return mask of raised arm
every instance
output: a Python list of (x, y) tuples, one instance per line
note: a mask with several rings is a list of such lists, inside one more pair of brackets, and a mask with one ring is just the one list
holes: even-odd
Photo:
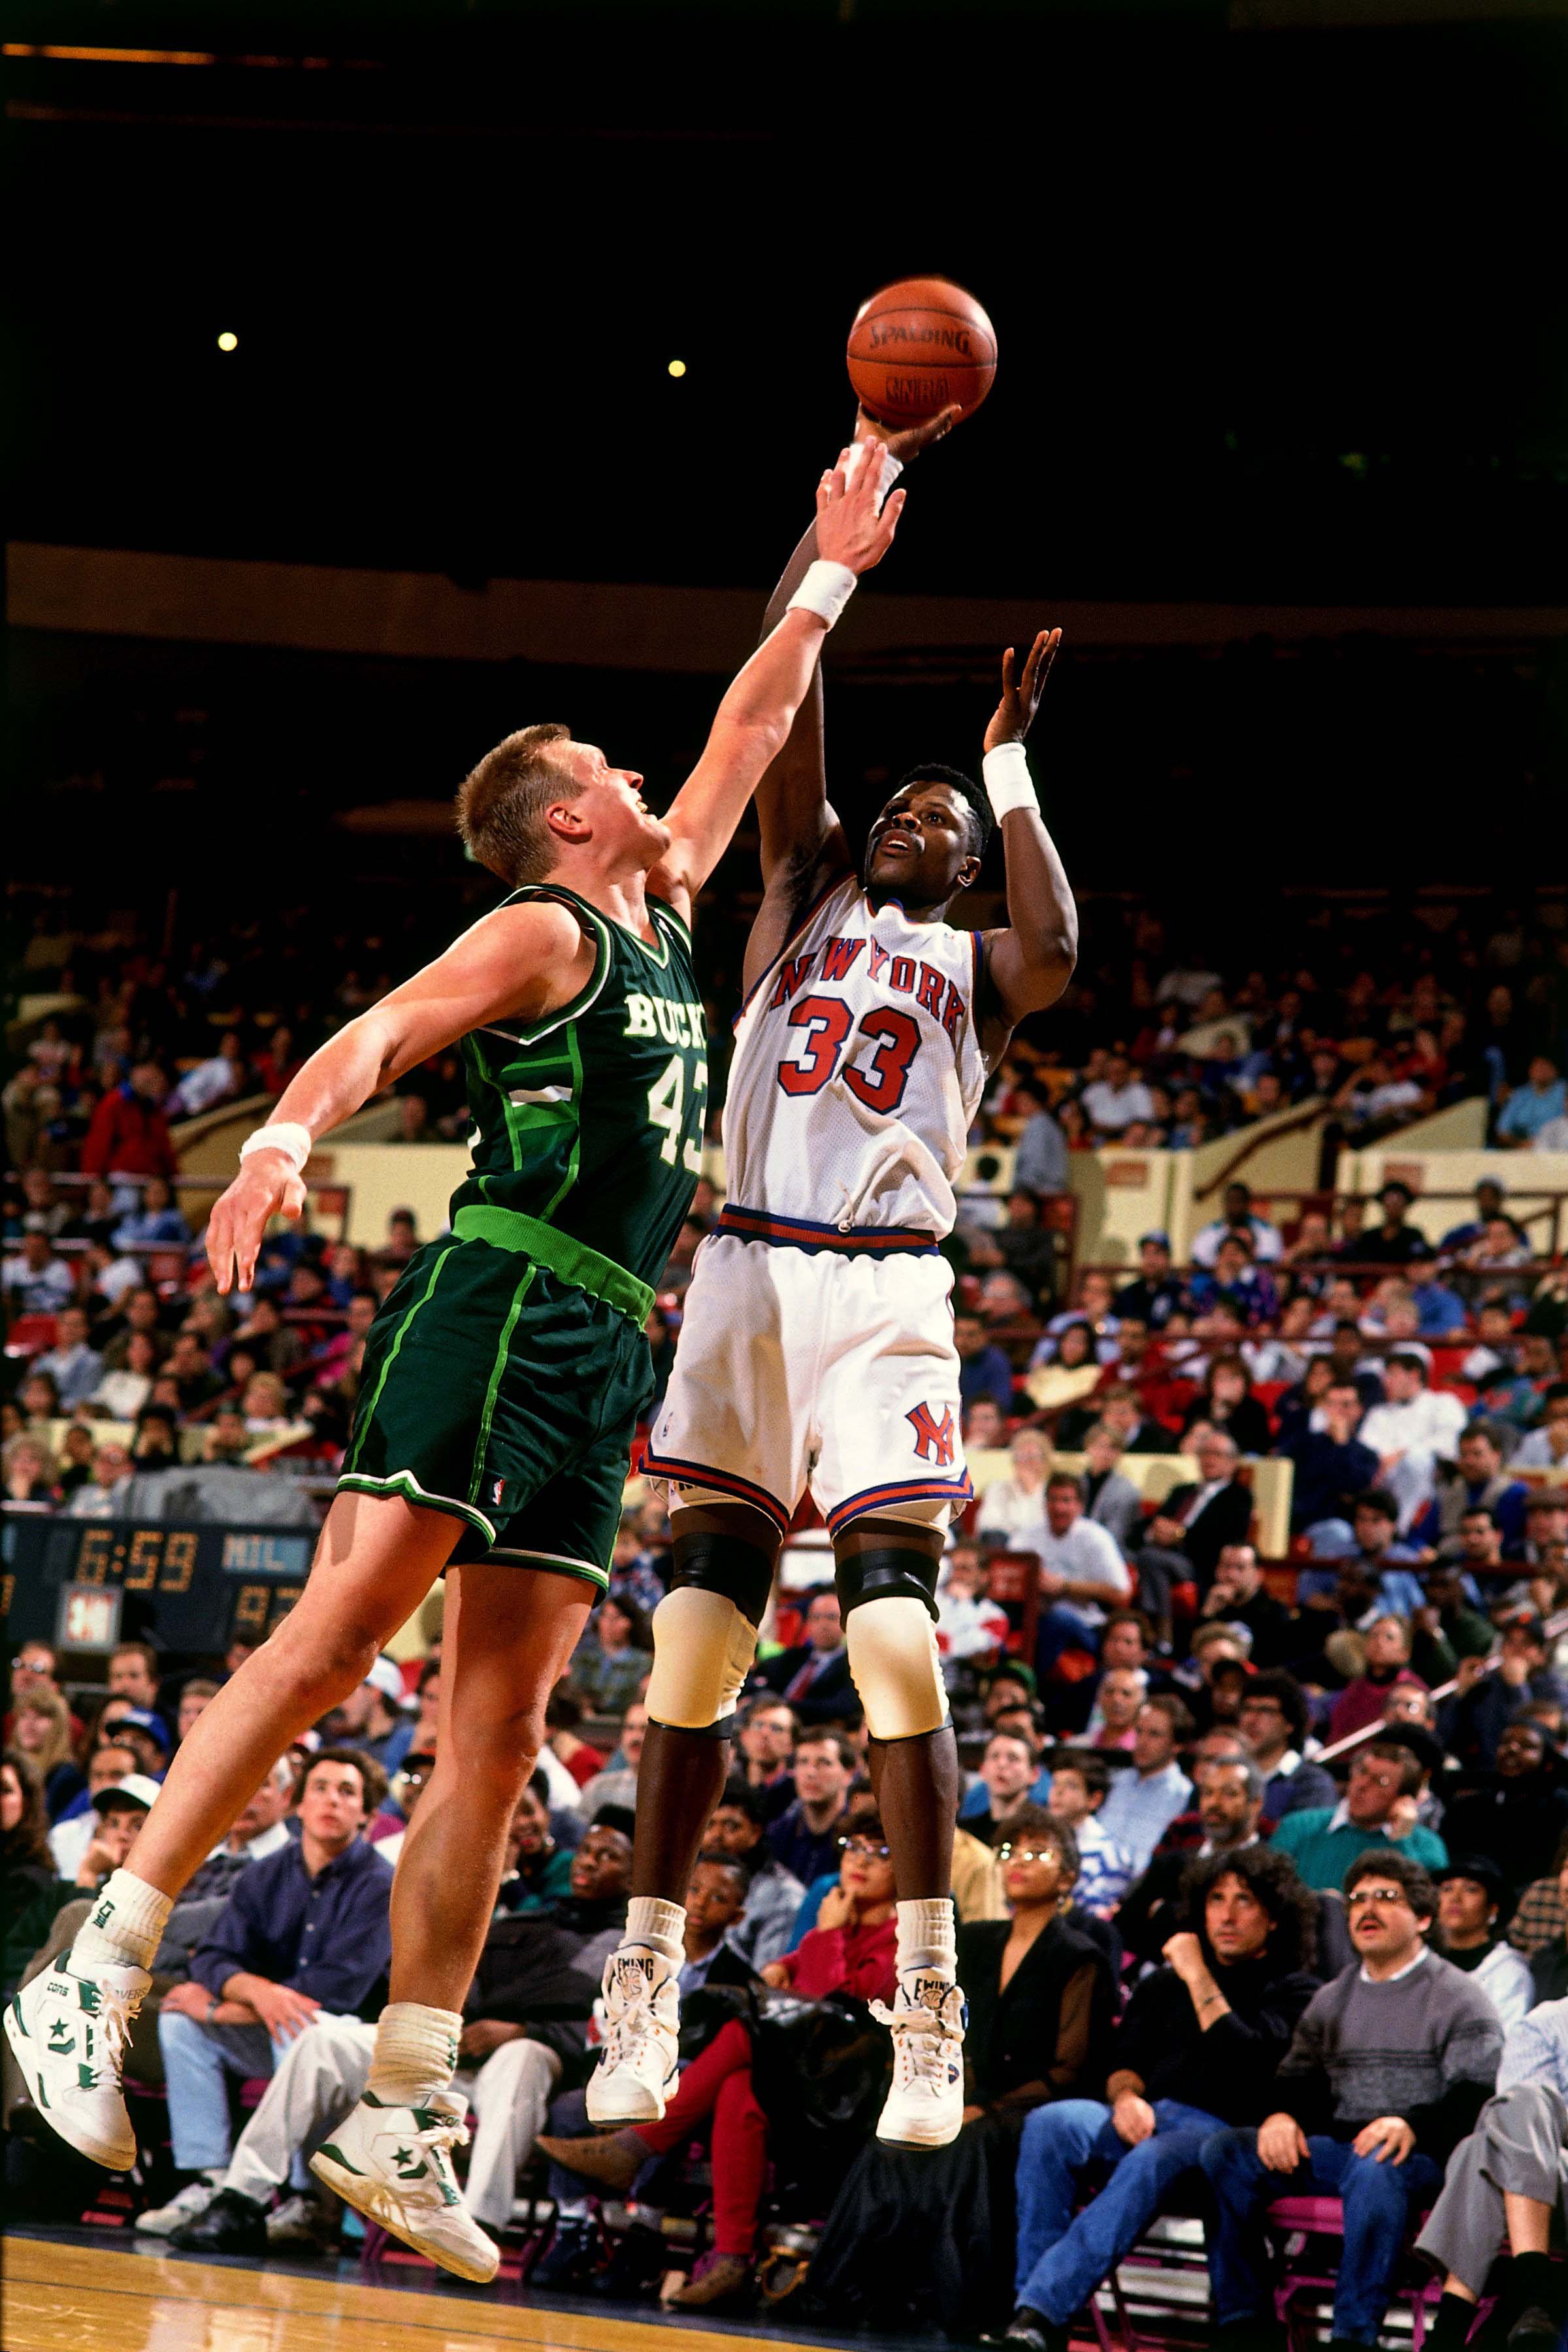
[(1000, 821), (1005, 851), (1009, 928), (985, 935), (986, 970), (1001, 1016), (1009, 1029), (1026, 1014), (1051, 1005), (1065, 991), (1078, 959), (1077, 908), (1061, 860), (1039, 811), (1022, 750), (1062, 636), (1059, 628), (1038, 633), (1018, 679), (1014, 648), (1004, 653), (1002, 698), (985, 732), (986, 782), (994, 803), (1000, 791), (1005, 806)]
[[(339, 1031), (306, 1062), (277, 1104), (269, 1125), (300, 1130), (299, 1140), (314, 1142), (397, 1078), (486, 1022), (520, 1016), (534, 1020), (570, 1002), (593, 975), (595, 952), (573, 915), (558, 901), (541, 901), (496, 908), (470, 928), (446, 952)], [(297, 1218), (304, 1208), (305, 1188), (290, 1151), (281, 1146), (251, 1151), (210, 1214), (205, 1238), (206, 1252), (219, 1292), (250, 1288), (262, 1236), (274, 1213)]]
[[(650, 890), (675, 898), (693, 897), (722, 855), (758, 782), (787, 740), (795, 718), (811, 685), (830, 621), (822, 612), (796, 605), (788, 608), (730, 686), (718, 709), (703, 755), (664, 818), (671, 835), (670, 845), (647, 880)], [(890, 546), (904, 500), (903, 491), (894, 491), (879, 511), (878, 481), (865, 467), (850, 467), (847, 450), (817, 485), (816, 534), (817, 558), (858, 577), (879, 562)]]

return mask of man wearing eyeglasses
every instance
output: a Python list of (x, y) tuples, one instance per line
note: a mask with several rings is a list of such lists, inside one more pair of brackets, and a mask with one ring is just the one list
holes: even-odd
[(1432, 2197), (1456, 2144), (1471, 2130), (1495, 2084), (1503, 2032), (1494, 2005), (1473, 1979), (1428, 1949), (1426, 1939), (1438, 1908), (1436, 1890), (1424, 1867), (1402, 1854), (1374, 1848), (1352, 1862), (1342, 1883), (1355, 1957), (1307, 2006), (1275, 2080), (1275, 2109), (1258, 2128), (1226, 2129), (1205, 2143), (1201, 2159), (1218, 2206), (1208, 2248), (1218, 2347), (1236, 2352), (1278, 2340), (1263, 2320), (1271, 2294), (1257, 2261), (1257, 2226), (1263, 2209), (1278, 2197), (1318, 2192), (1342, 2199), (1345, 2231), (1335, 2291), (1331, 2352), (1367, 2352), (1376, 2345), (1410, 2212)]
[(1373, 1739), (1354, 1754), (1343, 1797), (1333, 1808), (1315, 1808), (1288, 1813), (1275, 1828), (1275, 1847), (1290, 1854), (1305, 1884), (1318, 1892), (1340, 1887), (1347, 1867), (1368, 1849), (1397, 1850), (1425, 1871), (1443, 1867), (1449, 1858), (1442, 1838), (1415, 1820), (1415, 1801), (1425, 1778), (1423, 1764), (1410, 1747), (1392, 1737)]

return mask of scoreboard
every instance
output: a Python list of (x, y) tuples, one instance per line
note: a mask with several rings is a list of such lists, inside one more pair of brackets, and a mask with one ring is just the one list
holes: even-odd
[(121, 1638), (150, 1639), (168, 1652), (222, 1653), (236, 1637), (262, 1641), (296, 1602), (303, 1589), (316, 1539), (313, 1532), (205, 1524), (185, 1527), (126, 1520), (71, 1520), (6, 1512), (0, 1534), (0, 1609), (8, 1646), (40, 1638), (76, 1656), (102, 1654)]

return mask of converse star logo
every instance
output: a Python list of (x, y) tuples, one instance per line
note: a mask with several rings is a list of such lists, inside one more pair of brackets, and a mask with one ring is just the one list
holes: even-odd
[(49, 2030), (49, 2046), (52, 2051), (65, 2055), (75, 2048), (75, 2036), (64, 2020), (54, 2021)]

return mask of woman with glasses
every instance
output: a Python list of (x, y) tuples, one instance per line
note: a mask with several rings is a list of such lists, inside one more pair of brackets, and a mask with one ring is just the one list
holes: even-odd
[(997, 1853), (1012, 1917), (959, 1927), (960, 1977), (969, 2001), (963, 2126), (955, 2143), (914, 2159), (872, 2142), (857, 2159), (834, 2206), (806, 2285), (812, 2303), (833, 2326), (933, 2319), (950, 2335), (1005, 2325), (1011, 2300), (1000, 2249), (1011, 2242), (1014, 2225), (1014, 2174), (1019, 2140), (1028, 2114), (1100, 2078), (1114, 2004), (1112, 1969), (1099, 1948), (1068, 1921), (1079, 1863), (1072, 1830), (1033, 1805), (1010, 1819)]
[[(683, 2287), (666, 2300), (675, 2308), (714, 2307), (739, 2299), (751, 2286), (758, 2215), (768, 2165), (768, 2120), (752, 2090), (751, 2032), (741, 2019), (725, 2023), (706, 2050), (687, 2067), (661, 2120), (600, 2138), (539, 2142), (549, 2156), (612, 2193), (625, 2194), (648, 2158), (684, 2147), (710, 2117), (715, 2243)], [(838, 1882), (823, 1896), (816, 1921), (796, 1948), (761, 1971), (764, 1983), (814, 2000), (842, 1992), (873, 2003), (891, 2003), (896, 1989), (896, 1898), (892, 1864), (880, 1819), (870, 1813), (840, 1836)]]

